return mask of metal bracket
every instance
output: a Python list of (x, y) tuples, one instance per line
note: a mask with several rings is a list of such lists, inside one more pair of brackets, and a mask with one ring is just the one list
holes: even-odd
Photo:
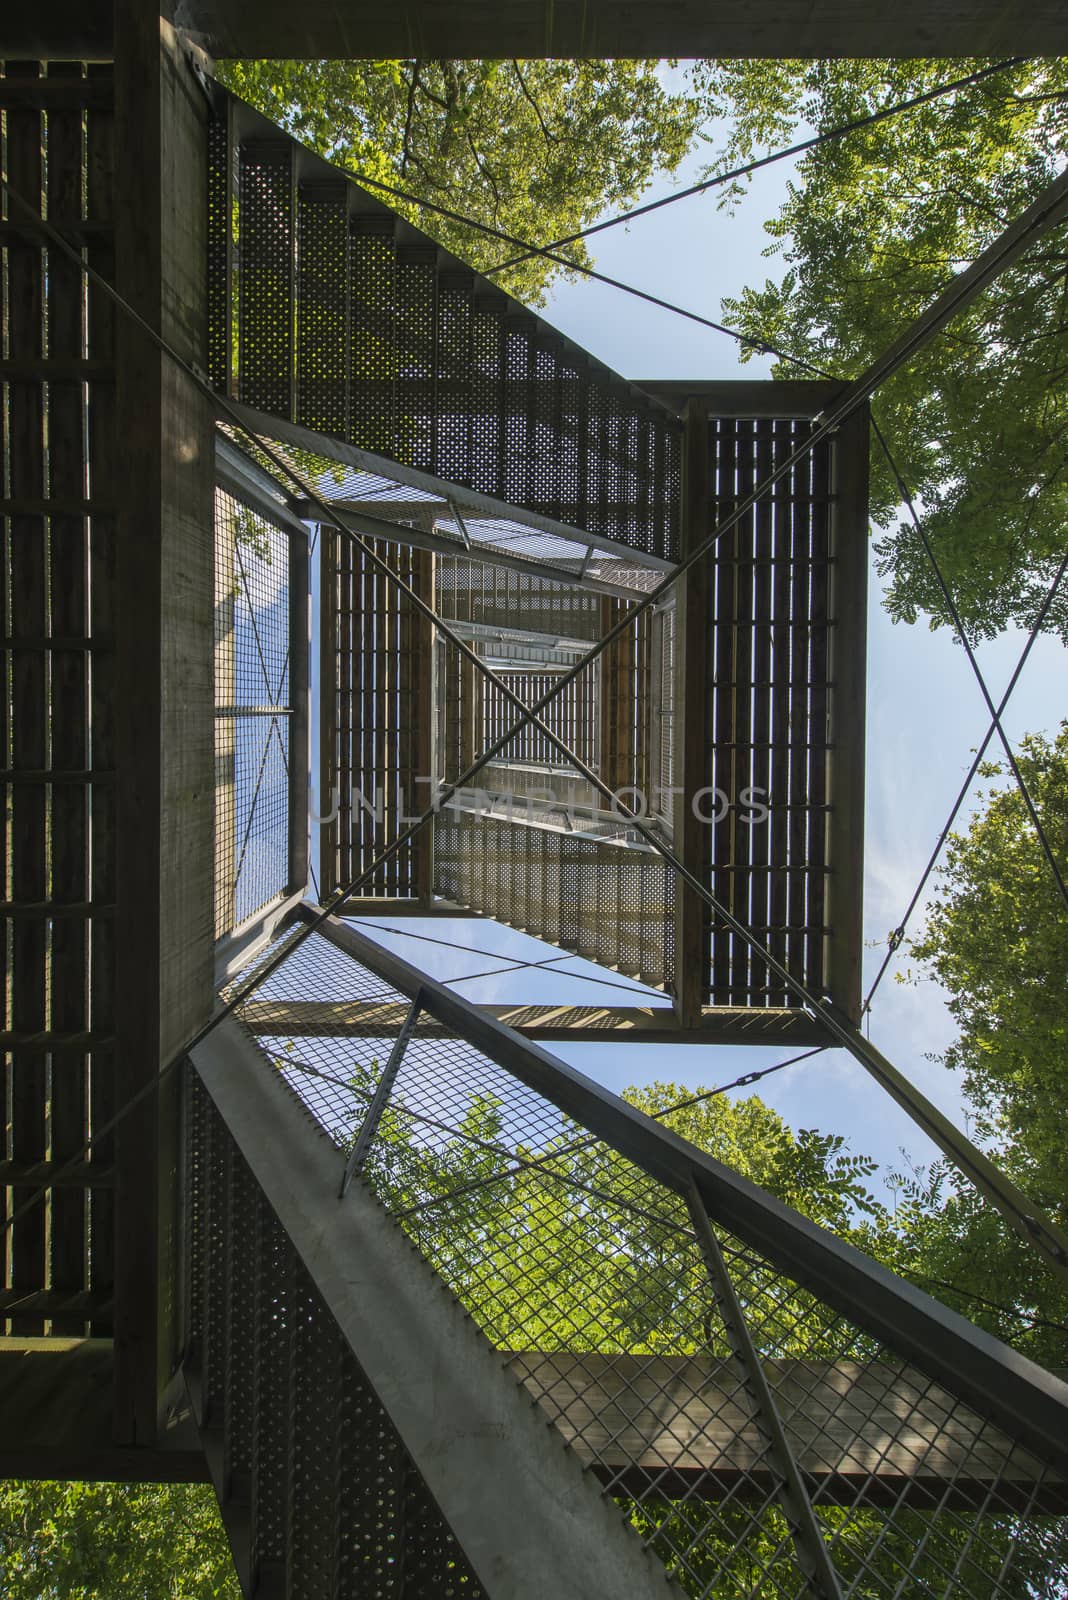
[(732, 1355), (742, 1372), (744, 1384), (753, 1407), (753, 1419), (765, 1439), (776, 1472), (780, 1480), (779, 1497), (794, 1540), (798, 1560), (812, 1594), (823, 1600), (842, 1600), (842, 1590), (767, 1379), (715, 1233), (695, 1182), (690, 1179), (686, 1201)]
[(417, 991), (400, 1031), (392, 1046), (388, 1060), (368, 1107), (362, 1124), (347, 1158), (339, 1190), (339, 1199), (344, 1198), (355, 1175), (365, 1163), (389, 1098), (421, 1008), (421, 992)]

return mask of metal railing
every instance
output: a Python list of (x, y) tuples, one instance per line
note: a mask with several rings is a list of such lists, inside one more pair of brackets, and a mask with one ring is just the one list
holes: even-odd
[[(275, 972), (243, 1015), (262, 1052), (337, 1147), (339, 1188), (357, 1173), (468, 1312), (522, 1386), (686, 1592), (694, 1597), (752, 1595), (1019, 1597), (1055, 1593), (1068, 1557), (1064, 1511), (1068, 1505), (1068, 1388), (660, 1125), (645, 1117), (343, 924), (329, 921)], [(316, 1033), (280, 1032), (269, 1012), (298, 997), (317, 1013)], [(374, 1015), (400, 1014), (408, 1021), (376, 1035)]]
[(253, 466), (222, 441), (215, 506), (215, 809), (216, 820), (215, 937), (222, 940), (248, 927), (296, 891), (304, 892), (308, 873), (308, 531), (257, 481)]

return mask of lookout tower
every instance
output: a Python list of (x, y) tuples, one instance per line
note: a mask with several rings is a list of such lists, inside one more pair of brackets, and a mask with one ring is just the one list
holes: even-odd
[[(0, 1463), (9, 1476), (212, 1480), (246, 1595), (714, 1596), (1013, 1596), (1049, 1591), (1064, 1568), (1068, 1393), (1062, 1383), (558, 1060), (556, 1041), (842, 1044), (929, 1129), (1005, 1218), (1062, 1271), (1058, 1234), (859, 1033), (868, 395), (895, 353), (857, 383), (629, 383), (217, 85), (198, 40), (122, 4), (115, 33), (97, 14), (19, 24), (39, 43), (3, 63), (3, 344), (7, 979)], [(361, 917), (490, 917), (630, 982), (624, 1005), (474, 1005), (368, 936)], [(293, 18), (265, 5), (242, 53), (292, 42)], [(227, 40), (244, 39), (242, 7), (191, 8)]]

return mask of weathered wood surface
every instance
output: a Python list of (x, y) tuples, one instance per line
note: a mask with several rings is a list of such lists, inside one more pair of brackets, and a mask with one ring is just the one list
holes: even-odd
[(55, 1338), (0, 1339), (0, 1415), (5, 1420), (0, 1445), (0, 1477), (122, 1481), (206, 1481), (207, 1467), (191, 1420), (180, 1422), (166, 1433), (158, 1449), (124, 1449), (112, 1443), (114, 1368), (112, 1341), (105, 1339)]
[[(599, 0), (469, 0), (462, 8), (439, 0), (409, 0), (404, 4), (342, 0), (309, 0), (299, 8), (272, 0), (252, 6), (241, 0), (190, 0), (182, 12), (184, 22), (220, 56), (283, 58), (510, 57), (698, 56), (767, 58), (837, 56), (878, 57), (1056, 55), (1068, 51), (1068, 14), (1058, 0), (1036, 0), (1025, 8), (998, 0), (907, 0), (893, 8), (830, 0), (715, 0), (649, 0), (621, 5)], [(112, 48), (112, 10), (105, 0), (53, 0), (45, 5), (10, 7), (0, 30), (0, 45), (7, 55), (99, 56)]]
[[(1068, 1510), (1068, 1480), (1044, 1473), (1041, 1463), (916, 1370), (881, 1362), (767, 1359), (764, 1365), (792, 1446), (820, 1504), (901, 1504), (920, 1509), (981, 1508), (990, 1514), (1027, 1507), (1049, 1511)], [(651, 1357), (563, 1352), (519, 1352), (509, 1358), (510, 1369), (552, 1418), (573, 1449), (615, 1492), (636, 1492), (656, 1477), (662, 1493), (692, 1493), (705, 1497), (764, 1495), (774, 1478), (737, 1366), (708, 1357)]]
[[(753, 1008), (707, 1008), (691, 1027), (681, 1027), (670, 1007), (608, 1007), (536, 1004), (520, 1005), (494, 1004), (478, 1008), (529, 1037), (548, 1040), (603, 1040), (606, 1035), (648, 1043), (667, 1041), (811, 1044), (825, 1042), (825, 1036), (804, 1012), (784, 1010), (755, 1013)], [(253, 999), (242, 1008), (241, 1019), (252, 1033), (260, 1036), (355, 1037), (386, 1037), (400, 1030), (409, 1002), (355, 1000), (319, 1001)]]

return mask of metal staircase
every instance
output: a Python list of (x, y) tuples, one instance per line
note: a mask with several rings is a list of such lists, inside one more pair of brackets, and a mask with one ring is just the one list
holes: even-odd
[(681, 424), (668, 408), (623, 380), (397, 216), (395, 212), (216, 85), (217, 113), (209, 134), (209, 374), (218, 390), (255, 409), (666, 562), (677, 559)]
[[(254, 1000), (194, 1051), (186, 1096), (187, 1342), (190, 1385), (246, 1595), (319, 1597), (440, 1595), (543, 1596), (843, 1597), (880, 1600), (907, 1593), (967, 1600), (1054, 1595), (1068, 1561), (1068, 1387), (692, 1146), (333, 919), (291, 950)], [(344, 1025), (302, 1034), (301, 1007), (345, 999)]]

